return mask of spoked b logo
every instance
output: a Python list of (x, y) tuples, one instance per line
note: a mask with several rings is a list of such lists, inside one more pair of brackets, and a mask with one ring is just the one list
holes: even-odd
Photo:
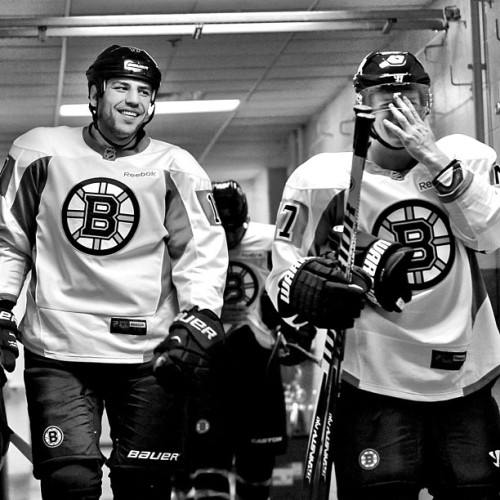
[(45, 429), (43, 436), (43, 440), (46, 446), (50, 448), (54, 448), (59, 446), (62, 442), (64, 438), (64, 434), (60, 428), (56, 426), (50, 426)]
[(93, 178), (77, 184), (68, 194), (62, 208), (62, 223), (65, 234), (71, 244), (80, 251), (94, 255), (107, 255), (117, 252), (129, 243), (137, 229), (140, 216), (139, 204), (133, 192), (124, 184), (113, 179), (105, 178)]

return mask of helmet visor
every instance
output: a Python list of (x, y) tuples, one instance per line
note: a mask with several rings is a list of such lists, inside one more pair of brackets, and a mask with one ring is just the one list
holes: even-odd
[(393, 99), (395, 94), (407, 97), (421, 118), (425, 117), (430, 112), (431, 106), (431, 94), (429, 85), (416, 83), (393, 84), (382, 84), (366, 88), (359, 92), (359, 97), (362, 104), (370, 106), (374, 113), (389, 110), (389, 104), (395, 104)]

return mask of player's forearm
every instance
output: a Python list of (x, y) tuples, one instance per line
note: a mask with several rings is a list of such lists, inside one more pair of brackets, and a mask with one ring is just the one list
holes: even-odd
[(433, 178), (439, 175), (444, 170), (445, 170), (452, 160), (452, 159), (434, 144), (432, 144), (428, 147), (422, 149), (417, 160), (424, 165), (429, 172)]
[(441, 196), (450, 217), (453, 232), (469, 247), (479, 251), (492, 252), (500, 249), (500, 192), (498, 188), (491, 186), (485, 178), (466, 170), (463, 182), (466, 187), (457, 190), (459, 196)]
[(4, 246), (0, 242), (0, 276), (2, 276), (0, 283), (0, 299), (15, 302), (19, 296), (26, 277), (30, 269), (30, 262), (24, 255)]

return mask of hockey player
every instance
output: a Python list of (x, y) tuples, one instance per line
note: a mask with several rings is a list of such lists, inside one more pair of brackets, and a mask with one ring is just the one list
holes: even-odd
[[(3, 342), (16, 334), (25, 347), (25, 380), (33, 448), (34, 476), (40, 480), (43, 500), (94, 500), (100, 497), (104, 457), (98, 445), (104, 406), (109, 419), (113, 449), (107, 461), (115, 500), (169, 498), (170, 476), (183, 459), (181, 436), (184, 418), (178, 396), (160, 386), (153, 373), (153, 349), (169, 334), (175, 338), (175, 349), (164, 345), (161, 376), (172, 390), (211, 368), (211, 361), (224, 337), (219, 316), (227, 267), (227, 250), (222, 225), (216, 220), (209, 178), (192, 156), (179, 147), (148, 137), (143, 129), (152, 117), (162, 74), (154, 60), (142, 49), (112, 45), (99, 54), (87, 73), (92, 124), (84, 127), (35, 128), (14, 141), (0, 176), (0, 334)], [(11, 311), (29, 271), (31, 275), (25, 314), (19, 332)]]
[[(230, 473), (234, 471), (236, 499), (241, 500), (267, 500), (270, 496), (275, 458), (286, 450), (286, 414), (280, 364), (296, 364), (306, 359), (312, 338), (306, 336), (303, 343), (296, 341), (286, 350), (276, 349), (274, 331), (279, 323), (279, 318), (265, 291), (265, 282), (270, 270), (270, 256), (274, 233), (274, 225), (254, 222), (249, 219), (247, 198), (240, 185), (233, 180), (212, 183), (214, 198), (226, 234), (229, 251), (229, 265), (225, 290), (222, 317), (226, 333), (225, 358), (227, 368), (221, 378), (222, 390), (219, 397), (223, 405), (218, 419), (223, 418), (219, 434), (199, 434), (193, 443), (211, 439), (214, 443), (213, 448), (204, 444), (203, 449), (211, 449), (210, 455), (206, 458), (195, 452), (189, 453), (196, 461), (192, 476), (197, 499), (230, 499)], [(194, 428), (202, 419), (209, 420), (203, 400), (197, 399), (189, 417), (195, 419)]]
[[(416, 57), (407, 52), (373, 52), (363, 60), (353, 80), (358, 102), (372, 107), (376, 116), (361, 191), (359, 229), (372, 235), (371, 241), (362, 236), (357, 252), (357, 262), (371, 274), (374, 285), (368, 295), (370, 301), (346, 336), (343, 384), (337, 414), (333, 441), (339, 500), (417, 500), (420, 489), (427, 487), (436, 500), (490, 500), (499, 496), (500, 418), (491, 388), (500, 371), (500, 336), (474, 253), (500, 249), (500, 194), (495, 184), (496, 154), (491, 148), (465, 135), (451, 135), (436, 141), (426, 119), (431, 107), (430, 77)], [(351, 153), (326, 153), (315, 156), (296, 169), (286, 183), (279, 213), (273, 253), (274, 266), (266, 287), (281, 312), (328, 326), (329, 318), (310, 314), (315, 302), (300, 301), (304, 270), (296, 264), (306, 256), (316, 256), (326, 246), (335, 249), (349, 178)], [(382, 282), (395, 270), (390, 260), (404, 261), (410, 253), (405, 247), (414, 251), (407, 275), (410, 291), (396, 271), (393, 278), (398, 287), (382, 287)], [(309, 287), (320, 291), (322, 284), (309, 273)], [(331, 305), (331, 316), (337, 314), (335, 304)]]

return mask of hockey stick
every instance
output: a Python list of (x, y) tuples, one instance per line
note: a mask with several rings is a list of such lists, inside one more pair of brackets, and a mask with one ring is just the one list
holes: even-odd
[[(341, 368), (344, 353), (345, 331), (339, 331), (327, 330), (321, 366), (321, 380), (307, 449), (303, 481), (303, 500), (321, 500), (329, 498), (329, 494), (333, 461), (331, 454), (332, 431), (337, 400), (340, 394)], [(338, 254), (340, 267), (346, 278), (350, 281), (353, 269), (361, 183), (369, 142), (370, 129), (375, 117), (370, 114), (371, 108), (364, 106), (355, 106), (354, 110), (356, 114), (353, 144), (353, 153), (350, 184), (344, 219), (344, 228)]]
[(30, 463), (33, 463), (32, 453), (31, 446), (19, 435), (9, 427), (10, 435), (10, 441), (21, 453)]

